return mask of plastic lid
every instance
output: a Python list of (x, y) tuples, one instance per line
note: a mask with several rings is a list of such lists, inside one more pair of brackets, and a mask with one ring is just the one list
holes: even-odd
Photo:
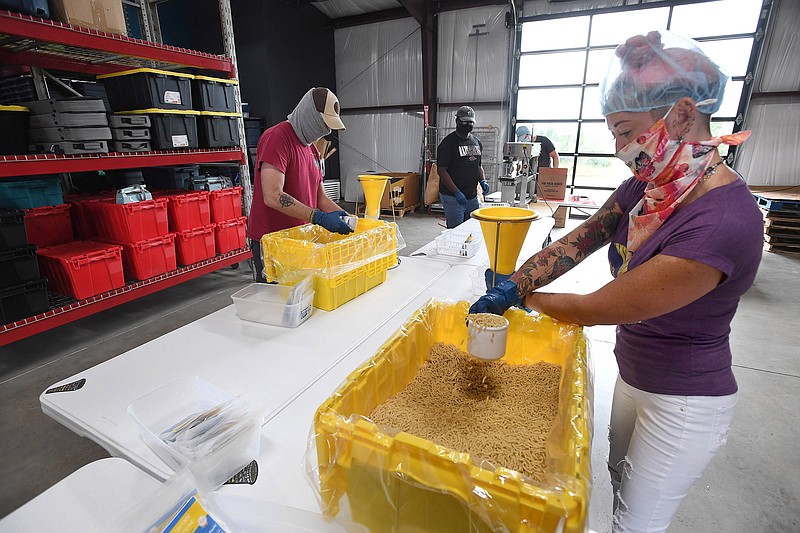
[(198, 115), (201, 113), (199, 111), (191, 110), (176, 110), (168, 109), (148, 108), (150, 109), (134, 110), (117, 113), (114, 114), (131, 114), (135, 115), (146, 114), (173, 114), (194, 115)]
[(15, 105), (0, 105), (0, 111), (11, 112), (28, 112), (30, 111), (28, 107)]
[(146, 68), (135, 69), (107, 74), (98, 75), (96, 79), (102, 79), (123, 76), (132, 75), (140, 73), (151, 73), (171, 76), (188, 78), (192, 79), (196, 76), (190, 74)]
[(242, 117), (242, 113), (228, 112), (220, 112), (204, 111), (200, 111), (199, 114), (203, 116), (213, 116), (236, 117)]
[(206, 76), (196, 75), (195, 74), (194, 79), (215, 82), (220, 83), (231, 84), (235, 85), (238, 84), (238, 80), (234, 79), (227, 79), (210, 77)]

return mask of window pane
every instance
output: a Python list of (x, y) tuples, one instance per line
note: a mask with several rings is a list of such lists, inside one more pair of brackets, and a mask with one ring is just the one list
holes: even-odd
[(702, 50), (730, 76), (743, 76), (747, 74), (747, 67), (751, 53), (753, 40), (749, 38), (737, 39), (703, 42), (699, 43)]
[(721, 108), (715, 115), (719, 117), (736, 117), (744, 85), (744, 81), (729, 81), (727, 85)]
[(605, 123), (583, 123), (581, 127), (579, 152), (584, 153), (613, 154), (615, 151), (615, 144), (612, 136)]
[(582, 16), (530, 22), (524, 23), (522, 28), (521, 51), (526, 52), (531, 51), (581, 47), (586, 46), (589, 21), (589, 16)]
[[(624, 12), (620, 12), (597, 15), (593, 17), (591, 29), (591, 46), (606, 45), (619, 45), (630, 37), (639, 33), (644, 34), (652, 30), (666, 29), (668, 17), (669, 8), (653, 8)], [(637, 30), (630, 29), (637, 28)]]
[(535, 124), (519, 122), (516, 127), (524, 125), (531, 129), (533, 135), (542, 135), (550, 139), (559, 153), (569, 154), (574, 153), (577, 137), (577, 122), (571, 123), (553, 123), (539, 122)]
[(722, 1), (674, 6), (670, 29), (678, 34), (690, 37), (696, 37), (755, 32), (759, 17), (762, 0), (724, 0)]
[(586, 87), (584, 95), (582, 117), (584, 119), (603, 119), (600, 103), (600, 91), (599, 87)]
[(615, 157), (578, 157), (575, 186), (603, 187), (616, 188), (621, 182), (632, 175), (630, 169), (620, 160)]
[(586, 52), (551, 53), (521, 56), (519, 86), (525, 86), (579, 84), (583, 82), (583, 73), (585, 65)]
[(581, 88), (559, 88), (557, 89), (521, 89), (518, 94), (518, 100), (517, 117), (523, 120), (534, 119), (538, 120), (557, 119), (577, 119), (580, 105)]
[[(576, 187), (572, 192), (567, 194), (572, 194), (585, 197), (591, 200), (593, 200), (596, 205), (601, 206), (605, 203), (613, 191), (609, 190), (605, 191), (603, 190), (581, 189)], [(578, 215), (583, 214), (590, 215), (594, 214), (596, 210), (589, 209), (583, 210), (586, 212), (582, 214), (579, 208), (572, 208), (570, 214)]]
[(593, 50), (589, 52), (586, 79), (586, 83), (600, 83), (605, 76), (606, 72), (611, 61), (614, 56), (614, 49), (606, 49), (604, 50)]
[[(730, 121), (725, 122), (711, 122), (711, 128), (712, 136), (717, 137), (724, 135), (729, 135), (733, 132), (734, 122)], [(721, 156), (725, 157), (728, 153), (729, 149), (729, 146), (723, 144), (718, 147)]]

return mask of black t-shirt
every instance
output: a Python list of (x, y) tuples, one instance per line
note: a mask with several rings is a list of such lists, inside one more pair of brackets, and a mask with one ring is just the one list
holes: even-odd
[[(460, 137), (456, 132), (452, 132), (442, 140), (437, 149), (437, 167), (446, 169), (460, 191), (469, 199), (477, 197), (477, 186), (480, 179), (482, 144), (478, 138), (471, 134), (465, 139)], [(453, 196), (453, 192), (451, 192), (440, 178), (439, 192), (444, 194)]]
[(549, 168), (552, 164), (552, 159), (550, 155), (556, 148), (550, 139), (544, 136), (536, 135), (533, 141), (541, 144), (541, 151), (538, 160), (538, 168)]

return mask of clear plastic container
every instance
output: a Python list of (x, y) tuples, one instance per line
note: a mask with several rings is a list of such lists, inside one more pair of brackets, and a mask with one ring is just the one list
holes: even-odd
[(473, 233), (450, 230), (435, 238), (436, 245), (438, 254), (459, 257), (469, 258), (475, 255), (482, 245), (482, 236), (478, 233)]
[(485, 278), (485, 272), (488, 267), (487, 265), (482, 265), (477, 267), (471, 272), (470, 276), (472, 284), (472, 290), (473, 294), (481, 296), (486, 294), (487, 290)]
[(296, 288), (289, 286), (255, 283), (231, 295), (240, 319), (264, 324), (288, 327), (297, 327), (312, 315), (314, 294), (313, 286), (309, 283), (300, 300), (297, 303), (286, 305)]
[[(216, 406), (233, 399), (232, 395), (196, 376), (191, 376), (177, 380), (130, 403), (127, 409), (128, 414), (139, 427), (142, 438), (149, 448), (169, 466), (176, 470), (187, 464), (191, 459), (182, 455), (159, 438), (159, 434), (190, 416)], [(209, 469), (206, 473), (213, 482), (221, 484), (259, 455), (260, 451), (260, 430), (262, 421), (257, 414), (252, 420), (236, 421), (248, 426), (225, 444), (202, 459), (202, 465)]]

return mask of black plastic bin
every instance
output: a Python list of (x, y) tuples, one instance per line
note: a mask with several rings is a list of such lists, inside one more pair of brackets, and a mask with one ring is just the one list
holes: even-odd
[(239, 145), (239, 137), (238, 122), (240, 115), (233, 113), (215, 113), (202, 111), (198, 119), (198, 138), (199, 146), (205, 148), (232, 147)]
[(0, 0), (0, 9), (23, 13), (29, 15), (42, 18), (50, 18), (48, 0)]
[(111, 107), (114, 111), (124, 111), (154, 108), (162, 109), (183, 110), (192, 109), (192, 100), (191, 85), (192, 75), (144, 68), (97, 76), (105, 87)]
[(236, 112), (234, 95), (235, 87), (238, 83), (236, 80), (228, 79), (215, 78), (203, 76), (195, 76), (192, 82), (192, 96), (195, 109), (201, 111), (220, 112), (231, 113)]
[(148, 114), (151, 120), (150, 137), (151, 150), (167, 150), (198, 148), (197, 117), (199, 112), (190, 110), (184, 111), (174, 111), (158, 109), (146, 109), (134, 113)]
[(142, 170), (147, 188), (152, 191), (159, 189), (189, 189), (192, 180), (199, 177), (199, 165), (187, 165), (185, 166), (171, 166), (143, 168)]
[(46, 278), (42, 277), (35, 280), (4, 289), (0, 289), (0, 324), (7, 324), (25, 318), (37, 315), (49, 309)]
[(12, 105), (10, 106), (0, 105), (0, 155), (9, 155), (24, 154), (28, 152), (27, 120), (29, 115), (29, 110), (27, 107)]
[(246, 138), (246, 145), (249, 147), (256, 147), (263, 131), (263, 122), (262, 118), (256, 117), (245, 117), (244, 122)]
[(32, 245), (28, 245), (5, 251), (0, 252), (0, 290), (4, 289), (34, 280), (40, 277), (36, 254), (36, 246)]
[(24, 221), (24, 211), (14, 209), (0, 208), (0, 252), (28, 245), (27, 236)]

